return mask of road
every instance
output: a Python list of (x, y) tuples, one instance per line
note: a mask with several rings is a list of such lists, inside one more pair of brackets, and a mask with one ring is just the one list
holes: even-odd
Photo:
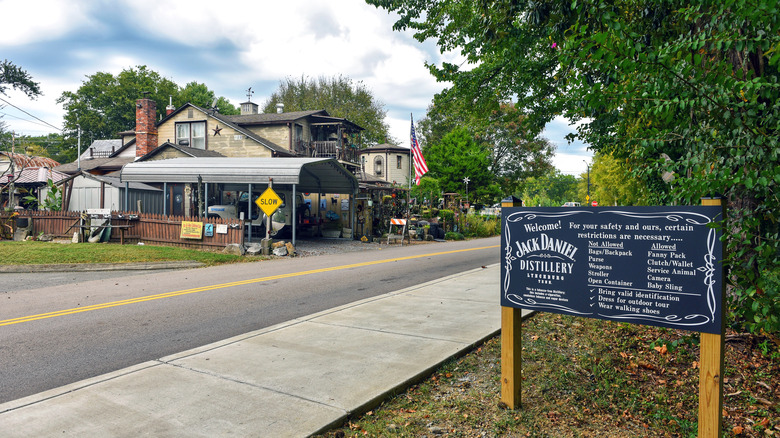
[(34, 289), (5, 292), (0, 296), (0, 403), (8, 401), (255, 330), (369, 297), (379, 295), (452, 274), (499, 262), (499, 242), (497, 238), (408, 246), (391, 246), (381, 250), (289, 259), (100, 279)]

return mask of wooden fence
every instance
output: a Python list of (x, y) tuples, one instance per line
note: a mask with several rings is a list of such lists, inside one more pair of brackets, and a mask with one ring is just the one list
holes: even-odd
[[(157, 245), (184, 247), (196, 249), (211, 248), (223, 248), (229, 244), (243, 244), (244, 228), (243, 223), (237, 219), (200, 218), (177, 216), (167, 216), (145, 213), (112, 211), (110, 224), (118, 227), (112, 229), (110, 242), (119, 243), (122, 238), (126, 244), (142, 242)], [(30, 235), (37, 236), (43, 233), (59, 238), (72, 238), (74, 233), (83, 231), (82, 225), (88, 225), (87, 216), (79, 212), (23, 210), (13, 223), (29, 221), (32, 226)], [(204, 236), (200, 239), (184, 239), (180, 238), (183, 221), (201, 222), (214, 225), (213, 236)], [(5, 223), (11, 213), (0, 211), (0, 222)], [(226, 225), (226, 233), (218, 233), (218, 225)]]

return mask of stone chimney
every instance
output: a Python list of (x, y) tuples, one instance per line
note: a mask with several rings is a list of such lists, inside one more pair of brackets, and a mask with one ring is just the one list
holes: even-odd
[(158, 133), (156, 123), (156, 101), (144, 98), (136, 100), (136, 126), (135, 130), (136, 138), (136, 158), (142, 157), (154, 149), (158, 146)]

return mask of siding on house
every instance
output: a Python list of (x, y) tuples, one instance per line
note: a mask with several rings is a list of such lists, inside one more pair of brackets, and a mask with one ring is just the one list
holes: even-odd
[[(158, 127), (158, 136), (160, 144), (169, 141), (174, 144), (176, 140), (175, 127), (177, 122), (191, 122), (206, 121), (206, 149), (220, 153), (227, 157), (271, 157), (272, 153), (269, 149), (249, 138), (244, 134), (235, 130), (219, 121), (212, 118), (203, 112), (195, 108), (188, 108), (171, 117)], [(220, 129), (219, 134), (215, 136), (215, 130), (218, 126)], [(190, 110), (192, 115), (190, 118)]]

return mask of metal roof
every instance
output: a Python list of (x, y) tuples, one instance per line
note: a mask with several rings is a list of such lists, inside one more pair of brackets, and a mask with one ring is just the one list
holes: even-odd
[(204, 183), (268, 184), (271, 177), (274, 184), (287, 185), (296, 184), (296, 190), (303, 192), (352, 193), (358, 188), (358, 180), (336, 160), (331, 158), (233, 158), (192, 157), (194, 158), (176, 158), (164, 160), (128, 163), (122, 169), (120, 178), (122, 182), (167, 183), (197, 183), (199, 176)]

